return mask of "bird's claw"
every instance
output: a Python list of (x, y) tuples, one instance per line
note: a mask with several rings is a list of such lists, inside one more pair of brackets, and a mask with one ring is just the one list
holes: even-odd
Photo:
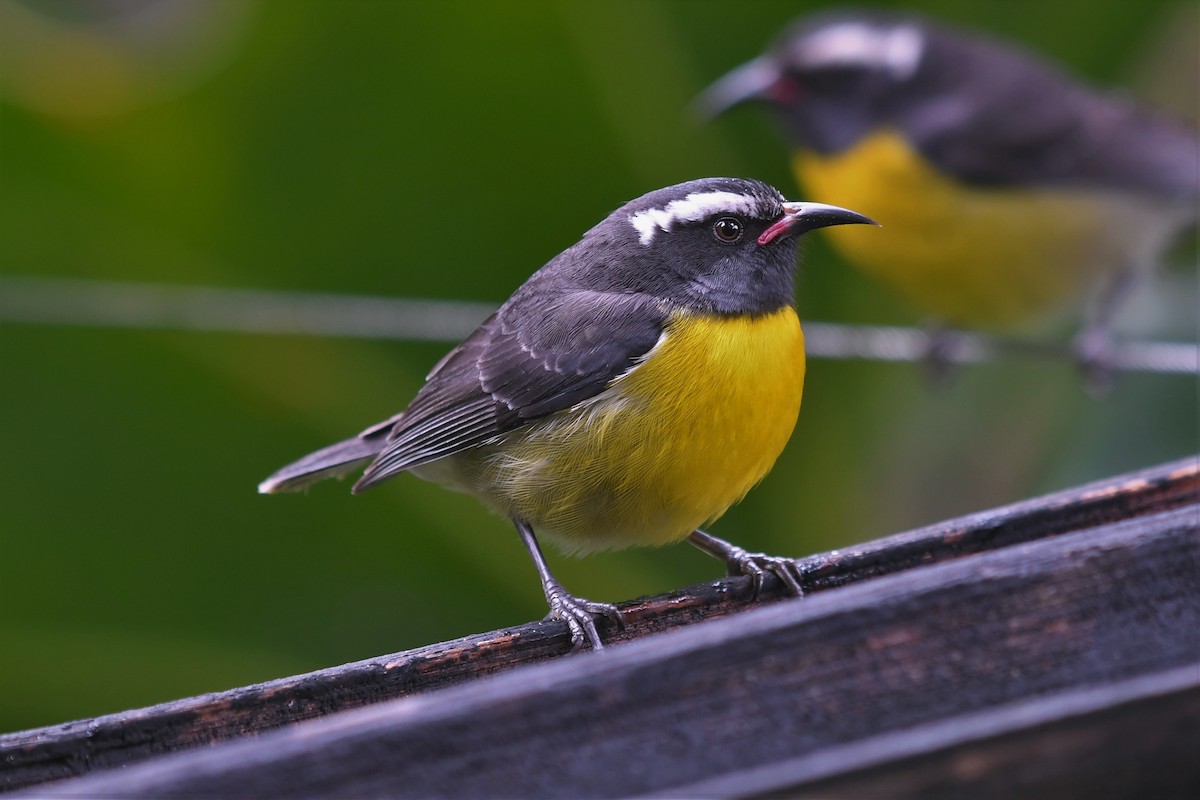
[(595, 624), (595, 617), (600, 616), (608, 617), (619, 629), (624, 629), (624, 623), (618, 608), (613, 604), (586, 600), (567, 593), (560, 585), (554, 585), (547, 592), (547, 598), (551, 610), (546, 619), (561, 620), (567, 624), (570, 631), (573, 651), (581, 649), (586, 638), (592, 650), (603, 650), (603, 645)]
[(1090, 394), (1097, 396), (1104, 395), (1112, 389), (1115, 379), (1112, 363), (1113, 343), (1105, 330), (1086, 330), (1075, 339), (1072, 346), (1076, 363), (1082, 373), (1085, 386)]
[(926, 331), (927, 343), (920, 362), (923, 376), (929, 385), (939, 387), (946, 385), (957, 368), (956, 358), (962, 346), (962, 337), (959, 331), (952, 328), (936, 327)]
[(801, 584), (803, 574), (797, 561), (789, 558), (758, 553), (751, 553), (737, 546), (732, 546), (724, 558), (728, 576), (746, 575), (752, 580), (753, 595), (756, 600), (761, 593), (767, 573), (773, 574), (783, 583), (788, 594), (795, 597), (803, 596), (804, 592)]

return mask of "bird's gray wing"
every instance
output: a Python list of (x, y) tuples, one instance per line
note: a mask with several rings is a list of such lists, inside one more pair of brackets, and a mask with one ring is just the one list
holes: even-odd
[(364, 433), (376, 436), (383, 425), (392, 424), (385, 446), (354, 488), (357, 492), (402, 471), (490, 441), (511, 430), (595, 396), (652, 349), (661, 336), (669, 312), (663, 302), (648, 295), (583, 291), (518, 293), (437, 366), (407, 409), (395, 419)]
[(1139, 192), (1166, 200), (1188, 202), (1200, 195), (1200, 135), (1189, 127), (1117, 94), (1104, 94), (1072, 80), (1034, 56), (975, 42), (953, 53), (954, 60), (941, 71), (930, 70), (925, 80), (943, 80), (942, 71), (955, 75), (958, 91), (917, 93), (930, 98), (928, 102), (896, 105), (904, 127), (920, 151), (942, 170), (970, 184), (1000, 186), (1043, 185)]

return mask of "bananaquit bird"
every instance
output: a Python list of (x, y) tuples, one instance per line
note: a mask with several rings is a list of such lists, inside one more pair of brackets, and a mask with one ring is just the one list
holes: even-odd
[(263, 494), (288, 491), (368, 465), (352, 491), (359, 492), (404, 471), (470, 494), (515, 523), (539, 573), (551, 615), (568, 623), (574, 644), (601, 648), (594, 615), (618, 616), (614, 606), (573, 597), (550, 574), (534, 531), (573, 552), (673, 542), (684, 538), (760, 583), (766, 569), (800, 591), (792, 561), (748, 553), (697, 528), (719, 517), (769, 472), (793, 430), (801, 400), (806, 356), (792, 293), (799, 235), (824, 226), (872, 222), (855, 212), (829, 205), (787, 202), (776, 189), (755, 181), (712, 177), (657, 190), (619, 208), (532, 276), (487, 320), (435, 366), (406, 410), (348, 440), (326, 447), (276, 472), (258, 487)]
[(1154, 264), (1177, 232), (1200, 214), (1200, 139), (1195, 132), (1116, 96), (1102, 94), (1070, 80), (1050, 65), (1014, 47), (912, 17), (887, 14), (837, 13), (802, 20), (786, 30), (766, 53), (715, 82), (698, 100), (699, 108), (710, 117), (747, 100), (771, 105), (795, 148), (792, 161), (798, 181), (812, 194), (889, 221), (879, 237), (834, 231), (830, 238), (847, 259), (887, 283), (922, 311), (951, 326), (1001, 329), (1015, 327), (1095, 294), (1090, 316), (1075, 344), (1083, 364), (1102, 364), (1111, 318), (1135, 276)]

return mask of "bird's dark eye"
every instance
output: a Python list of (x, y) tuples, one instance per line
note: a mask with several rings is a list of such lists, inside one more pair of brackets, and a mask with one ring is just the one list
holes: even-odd
[(713, 224), (713, 235), (720, 241), (726, 243), (733, 243), (739, 240), (743, 236), (744, 227), (740, 221), (733, 217), (722, 217)]

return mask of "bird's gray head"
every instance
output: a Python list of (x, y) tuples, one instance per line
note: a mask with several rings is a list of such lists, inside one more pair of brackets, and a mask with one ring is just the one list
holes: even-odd
[(763, 55), (722, 77), (698, 98), (699, 111), (710, 117), (745, 101), (762, 101), (774, 106), (793, 137), (822, 152), (837, 152), (888, 120), (892, 108), (922, 80), (922, 67), (939, 35), (921, 20), (888, 13), (825, 14), (803, 19), (789, 27)]
[(796, 267), (798, 236), (807, 231), (836, 224), (871, 223), (867, 218), (845, 209), (814, 203), (789, 203), (778, 190), (759, 181), (729, 178), (705, 178), (656, 190), (625, 204), (584, 235), (581, 241), (554, 260), (544, 271), (557, 282), (567, 282), (574, 288), (647, 294), (707, 312), (735, 314), (768, 312), (793, 302), (793, 274)]

